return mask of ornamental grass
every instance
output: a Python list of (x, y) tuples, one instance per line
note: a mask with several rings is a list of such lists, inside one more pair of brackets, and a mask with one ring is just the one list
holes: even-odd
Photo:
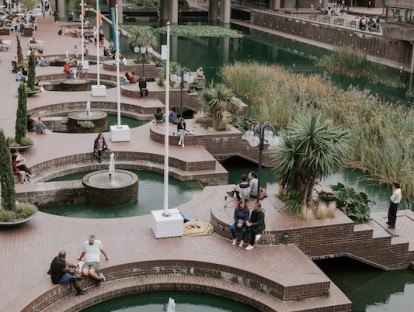
[(378, 97), (365, 94), (351, 87), (347, 90), (342, 90), (334, 86), (327, 80), (318, 75), (307, 75), (292, 73), (276, 65), (268, 66), (255, 63), (237, 63), (223, 67), (221, 75), (237, 94), (244, 98), (250, 103), (252, 116), (259, 120), (266, 120), (281, 127), (287, 127), (298, 113), (307, 110), (317, 110), (337, 124), (349, 128), (352, 134), (351, 147), (346, 166), (359, 169), (370, 174), (381, 183), (389, 183), (393, 181), (399, 181), (403, 187), (404, 195), (414, 199), (414, 111), (397, 103), (386, 102)]

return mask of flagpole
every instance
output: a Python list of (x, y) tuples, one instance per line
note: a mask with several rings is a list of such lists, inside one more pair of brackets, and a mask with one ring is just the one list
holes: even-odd
[(97, 86), (100, 86), (100, 50), (99, 45), (100, 47), (99, 36), (100, 34), (99, 29), (101, 16), (99, 4), (99, 0), (97, 0), (96, 3), (96, 15), (97, 13), (96, 20), (96, 36), (97, 54)]
[(120, 72), (119, 74), (120, 68), (120, 64), (119, 57), (120, 53), (119, 49), (120, 49), (119, 40), (119, 36), (118, 15), (118, 4), (116, 4), (115, 7), (115, 39), (116, 59), (117, 79), (117, 123), (119, 127), (121, 124), (120, 103)]
[(84, 8), (84, 4), (83, 0), (81, 2), (81, 39), (81, 57), (82, 65), (83, 67), (84, 57), (84, 15), (85, 11)]
[(170, 101), (169, 97), (170, 85), (169, 81), (170, 71), (170, 22), (167, 22), (167, 47), (166, 70), (166, 79), (165, 83), (166, 91), (165, 100), (165, 115), (164, 130), (165, 128), (164, 147), (165, 150), (164, 155), (164, 203), (163, 216), (166, 217), (172, 215), (168, 211), (169, 187), (169, 123), (168, 125), (169, 107)]

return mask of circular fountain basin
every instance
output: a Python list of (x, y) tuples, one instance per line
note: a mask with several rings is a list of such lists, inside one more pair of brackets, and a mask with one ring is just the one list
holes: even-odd
[(114, 176), (110, 177), (108, 169), (94, 172), (87, 175), (81, 180), (86, 189), (86, 203), (90, 205), (101, 206), (107, 206), (109, 207), (123, 205), (138, 201), (138, 176), (132, 172), (124, 170), (115, 170)]
[[(72, 112), (68, 114), (68, 118), (67, 127), (69, 133), (92, 133), (105, 132), (107, 128), (107, 113), (100, 111), (91, 111), (88, 115), (86, 111), (81, 111), (77, 112)], [(92, 127), (88, 127), (82, 126), (82, 122), (86, 121), (90, 121), (93, 125)]]
[(79, 91), (90, 91), (91, 89), (89, 80), (79, 79), (70, 79), (63, 81), (60, 83), (60, 87), (61, 91), (72, 91), (70, 92)]

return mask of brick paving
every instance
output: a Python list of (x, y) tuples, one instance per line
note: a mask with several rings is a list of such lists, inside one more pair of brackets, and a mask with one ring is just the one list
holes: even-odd
[[(252, 252), (248, 252), (241, 248), (231, 246), (229, 239), (214, 235), (199, 237), (187, 237), (156, 240), (151, 230), (151, 219), (150, 215), (118, 219), (84, 219), (59, 217), (39, 212), (34, 220), (23, 226), (16, 228), (4, 229), (0, 230), (0, 265), (2, 272), (0, 283), (0, 312), (10, 312), (19, 311), (36, 298), (50, 291), (60, 294), (66, 292), (64, 287), (51, 285), (49, 277), (46, 273), (51, 260), (62, 248), (68, 251), (68, 261), (74, 262), (81, 251), (81, 242), (86, 239), (90, 233), (94, 233), (102, 240), (111, 260), (101, 264), (104, 271), (110, 275), (113, 270), (131, 263), (142, 263), (148, 261), (190, 261), (221, 266), (230, 272), (235, 270), (245, 277), (292, 288), (293, 294), (304, 284), (320, 287), (328, 286), (330, 296), (313, 298), (296, 301), (282, 302), (280, 311), (292, 311), (315, 307), (327, 307), (334, 304), (348, 306), (349, 301), (326, 276), (295, 245), (283, 246), (260, 246)], [(60, 157), (81, 153), (90, 153), (95, 134), (73, 134), (54, 133), (46, 136), (32, 135), (36, 144), (25, 156), (29, 164), (33, 165)], [(3, 100), (1, 108), (0, 125), (8, 136), (13, 136), (15, 115), (17, 104), (17, 84), (11, 71), (11, 61), (16, 59), (16, 42), (13, 33), (10, 37), (13, 42), (11, 49), (0, 54), (2, 73), (0, 77), (0, 90)], [(38, 24), (39, 30), (34, 37), (45, 41), (45, 55), (62, 55), (76, 44), (80, 47), (80, 39), (57, 35), (58, 25), (50, 18), (40, 18)], [(180, 210), (195, 216), (201, 220), (210, 220), (210, 212), (213, 207), (224, 206), (224, 187), (208, 187), (192, 201), (181, 206)], [(162, 154), (162, 145), (149, 140), (149, 125), (131, 130), (132, 141), (113, 144), (112, 148), (127, 151), (144, 151)], [(59, 93), (49, 91), (28, 99), (28, 109), (65, 101), (85, 101), (92, 98), (89, 93)], [(271, 212), (271, 208), (281, 205), (273, 195), (264, 204), (267, 214), (275, 217), (268, 221), (269, 228), (300, 226), (303, 222), (276, 209)], [(125, 287), (135, 287), (151, 276), (138, 278), (114, 279), (101, 289), (96, 289), (86, 283), (91, 293), (84, 300), (95, 300), (104, 293), (110, 298), (110, 293)], [(204, 147), (190, 146), (185, 148), (185, 154), (180, 147), (172, 147), (171, 152), (184, 161), (201, 157), (208, 157)], [(227, 288), (222, 280), (211, 279), (211, 284), (206, 279), (202, 282), (211, 286)], [(262, 301), (271, 304), (275, 310), (278, 305), (276, 296), (264, 296)], [(169, 278), (176, 282), (173, 276), (158, 276), (148, 283), (163, 283)], [(178, 283), (198, 283), (195, 278), (183, 275)], [(36, 188), (35, 183), (31, 185), (18, 185), (17, 190)], [(243, 293), (249, 291), (239, 284), (232, 283), (231, 287), (238, 288)], [(71, 296), (69, 306), (83, 300), (78, 297)], [(111, 101), (115, 99), (113, 90), (109, 90), (106, 100)], [(314, 226), (322, 226), (331, 222), (323, 220), (315, 222)], [(41, 74), (45, 74), (49, 71), (58, 73), (59, 69), (48, 67)], [(124, 98), (122, 102), (134, 102), (139, 100)], [(23, 48), (29, 39), (21, 37)], [(148, 101), (142, 105), (155, 105)]]

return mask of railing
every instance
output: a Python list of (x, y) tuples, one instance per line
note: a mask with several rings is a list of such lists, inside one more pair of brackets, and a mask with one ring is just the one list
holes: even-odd
[(235, 8), (250, 9), (268, 9), (270, 8), (268, 3), (258, 3), (254, 1), (235, 0), (232, 0), (231, 3), (231, 7)]

